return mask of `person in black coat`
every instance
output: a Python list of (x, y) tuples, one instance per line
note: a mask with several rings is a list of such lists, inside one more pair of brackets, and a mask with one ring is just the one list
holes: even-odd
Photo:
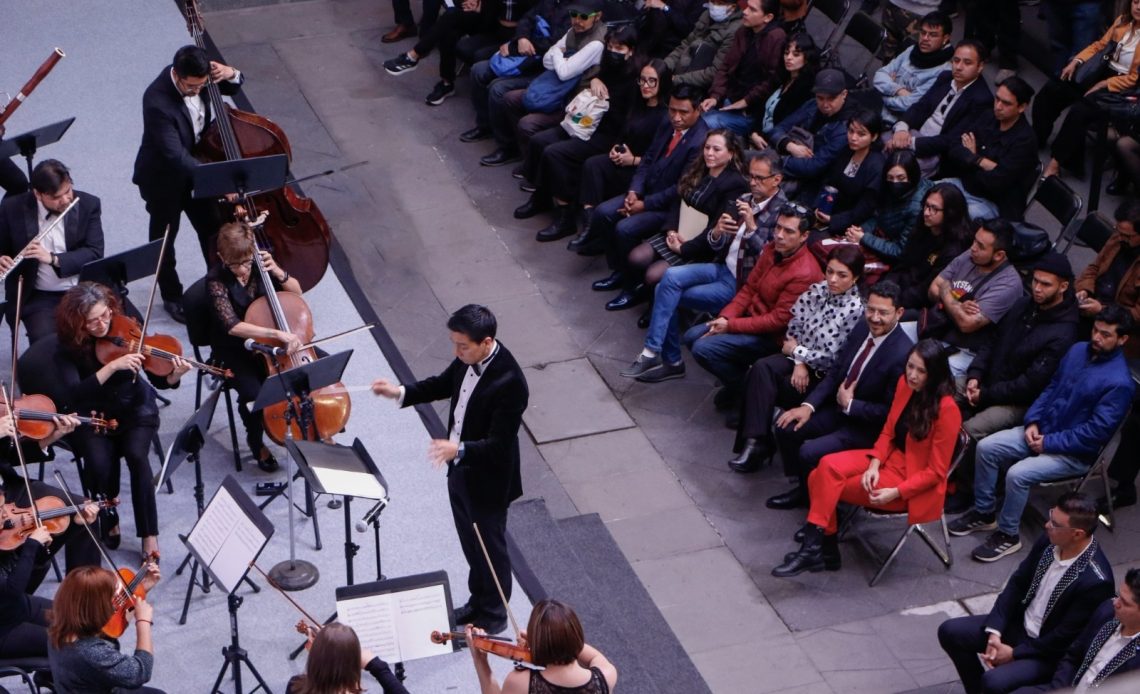
[[(954, 663), (966, 692), (1010, 692), (1020, 687), (1048, 682), (1059, 659), (1081, 631), (1098, 605), (1112, 595), (1114, 582), (1111, 566), (1093, 535), (1098, 523), (1096, 505), (1092, 498), (1071, 492), (1060, 497), (1050, 512), (1045, 532), (1010, 578), (988, 614), (953, 618), (941, 623), (938, 632), (939, 642)], [(983, 669), (979, 653), (992, 668)]]
[(203, 255), (210, 266), (209, 241), (220, 225), (220, 217), (215, 203), (210, 200), (196, 200), (191, 197), (193, 175), (200, 163), (194, 156), (195, 147), (215, 117), (208, 96), (202, 93), (208, 82), (214, 82), (223, 96), (236, 94), (245, 78), (236, 69), (210, 60), (204, 50), (195, 46), (184, 46), (175, 53), (172, 64), (163, 70), (143, 93), (143, 135), (134, 165), (132, 181), (137, 185), (149, 215), (149, 240), (161, 239), (169, 225), (171, 238), (158, 274), (158, 281), (164, 307), (176, 321), (185, 322), (181, 304), (182, 286), (177, 274), (174, 241), (179, 229), (181, 214), (185, 212), (197, 234)]
[(949, 183), (938, 183), (928, 190), (922, 202), (922, 215), (908, 241), (902, 256), (881, 279), (893, 281), (902, 288), (900, 303), (906, 309), (916, 309), (926, 306), (929, 300), (927, 294), (930, 285), (953, 259), (968, 249), (972, 243), (974, 226), (969, 218), (967, 204), (960, 189)]
[[(787, 476), (799, 478), (799, 484), (791, 490), (769, 498), (765, 504), (770, 508), (782, 510), (807, 507), (807, 477), (825, 455), (841, 451), (871, 447), (877, 438), (890, 409), (897, 383), (914, 342), (898, 326), (903, 310), (898, 301), (899, 287), (893, 283), (880, 281), (870, 287), (865, 319), (855, 326), (837, 360), (824, 379), (808, 392), (801, 405), (785, 411), (776, 422), (775, 437)], [(867, 356), (860, 357), (868, 348), (869, 340), (875, 345)]]
[(838, 156), (821, 183), (836, 189), (835, 201), (829, 214), (819, 210), (821, 199), (816, 190), (804, 190), (798, 197), (802, 200), (816, 200), (814, 215), (821, 228), (817, 238), (843, 235), (850, 226), (861, 224), (872, 216), (880, 197), (886, 160), (877, 142), (882, 130), (882, 119), (878, 110), (860, 109), (853, 113), (847, 122), (847, 137), (848, 147)]
[[(380, 378), (372, 384), (373, 393), (397, 400), (401, 407), (450, 398), (447, 438), (436, 438), (430, 443), (429, 456), (437, 466), (447, 464), (449, 497), (460, 543), (469, 567), (469, 602), (454, 611), (455, 624), (472, 624), (493, 634), (506, 629), (508, 614), (496, 588), (496, 575), (509, 602), (513, 583), (506, 539), (508, 505), (522, 494), (518, 432), (530, 396), (523, 370), (510, 352), (496, 340), (497, 322), (488, 308), (470, 303), (452, 314), (447, 323), (456, 358), (440, 375), (402, 386)], [(477, 524), (494, 572), (488, 565), (472, 524)]]
[[(84, 265), (103, 256), (104, 238), (101, 222), (101, 202), (97, 196), (75, 190), (68, 168), (57, 160), (49, 159), (39, 162), (32, 172), (32, 190), (6, 199), (0, 205), (0, 270), (11, 269), (14, 256), (24, 250), (24, 261), (6, 278), (5, 287), (8, 300), (5, 310), (8, 323), (15, 328), (17, 284), (20, 277), (24, 277), (23, 304), (20, 318), (28, 331), (29, 344), (55, 331), (54, 311), (65, 291), (76, 284), (78, 275)], [(48, 229), (76, 198), (80, 201), (42, 240), (32, 243), (37, 236)]]

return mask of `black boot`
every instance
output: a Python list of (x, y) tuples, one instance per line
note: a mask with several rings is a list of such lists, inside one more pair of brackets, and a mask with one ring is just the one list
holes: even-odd
[[(841, 567), (841, 558), (838, 546), (838, 534), (834, 535), (824, 535), (822, 545), (822, 553), (824, 569), (828, 571), (838, 571)], [(811, 524), (805, 524), (804, 528), (796, 532), (796, 541), (800, 542), (802, 546), (805, 529)], [(797, 554), (798, 550), (785, 554), (784, 559), (785, 563), (791, 562)]]
[(823, 530), (817, 526), (809, 524), (806, 530), (803, 545), (788, 561), (773, 569), (772, 575), (776, 577), (792, 577), (804, 572), (817, 572), (826, 569), (823, 554)]
[(585, 219), (581, 226), (581, 232), (570, 241), (567, 245), (567, 250), (583, 255), (598, 255), (605, 251), (605, 246), (604, 241), (593, 229), (588, 211), (584, 211)]
[(555, 206), (554, 213), (554, 222), (536, 233), (536, 240), (540, 242), (548, 242), (557, 240), (574, 234), (576, 230), (575, 215), (570, 205)]
[(772, 454), (764, 443), (756, 439), (746, 438), (739, 454), (728, 461), (729, 467), (735, 472), (746, 474), (759, 471), (764, 464), (772, 459)]
[(524, 204), (515, 209), (513, 216), (517, 219), (526, 219), (534, 216), (549, 209), (551, 204), (548, 198), (544, 195), (540, 195), (536, 193), (533, 193)]
[(808, 505), (808, 496), (806, 488), (801, 484), (788, 491), (771, 497), (766, 502), (766, 507), (777, 510), (789, 510), (799, 508), (806, 508)]

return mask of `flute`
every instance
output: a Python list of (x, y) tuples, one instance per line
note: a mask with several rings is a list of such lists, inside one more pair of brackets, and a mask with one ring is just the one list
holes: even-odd
[(12, 263), (9, 268), (0, 272), (0, 284), (6, 279), (26, 256), (26, 251), (31, 244), (39, 242), (55, 229), (58, 224), (62, 221), (67, 214), (79, 201), (79, 197), (77, 194), (72, 202), (51, 222), (45, 230), (41, 232), (18, 253), (12, 259)]

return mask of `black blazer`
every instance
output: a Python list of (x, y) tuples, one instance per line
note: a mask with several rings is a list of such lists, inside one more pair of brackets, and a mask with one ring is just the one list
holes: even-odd
[[(193, 172), (199, 162), (192, 154), (195, 144), (193, 126), (182, 96), (175, 87), (171, 75), (172, 66), (168, 65), (145, 90), (143, 97), (143, 136), (135, 161), (132, 182), (139, 186), (144, 197), (163, 195), (181, 197), (191, 182)], [(240, 83), (221, 82), (218, 86), (222, 94), (231, 95), (240, 90)], [(209, 99), (203, 90), (202, 100), (205, 106), (206, 128), (212, 123), (213, 115)], [(240, 79), (244, 83), (244, 73)]]
[[(1115, 587), (1111, 566), (1098, 545), (1094, 550), (1092, 560), (1067, 588), (1059, 584), (1051, 597), (1054, 606), (1047, 611), (1038, 638), (1028, 638), (1013, 648), (1013, 658), (1018, 659), (1031, 658), (1053, 660), (1059, 659), (1081, 631), (1099, 604), (1113, 595)], [(1028, 604), (1026, 600), (1040, 559), (1045, 551), (1053, 551), (1046, 534), (1042, 534), (1027, 556), (1019, 565), (998, 597), (985, 622), (985, 626), (1006, 634), (1015, 623), (1020, 630)]]
[[(988, 114), (992, 115), (993, 105), (993, 95), (984, 78), (979, 76), (954, 103), (946, 115), (941, 133), (934, 136), (918, 138), (915, 145), (915, 153), (921, 157), (940, 155), (946, 152), (952, 145), (959, 144), (962, 133), (974, 130), (979, 120)], [(905, 122), (914, 136), (949, 92), (952, 79), (952, 71), (946, 70), (938, 76), (926, 94), (903, 114), (901, 121)]]
[[(55, 270), (59, 276), (64, 277), (78, 274), (85, 264), (103, 257), (104, 251), (104, 238), (101, 222), (101, 203), (98, 197), (82, 191), (74, 191), (79, 200), (78, 204), (68, 213), (63, 222), (66, 250), (58, 255), (60, 267)], [(13, 256), (21, 250), (39, 233), (38, 206), (33, 192), (29, 190), (25, 193), (7, 198), (0, 205), (0, 255)], [(39, 265), (38, 261), (26, 259), (8, 277), (5, 284), (8, 296), (14, 298), (18, 277), (23, 275), (26, 289), (33, 286)]]
[[(448, 476), (458, 471), (463, 473), (467, 490), (472, 501), (477, 505), (503, 509), (522, 494), (518, 432), (530, 396), (522, 368), (503, 344), (499, 342), (499, 350), (489, 364), (469, 398), (461, 435), (464, 451), (462, 458), (449, 464)], [(450, 398), (448, 432), (454, 424), (454, 412), (461, 384), (467, 372), (467, 365), (456, 358), (442, 373), (406, 386), (402, 407)]]
[[(1089, 664), (1095, 655), (1088, 652), (1100, 629), (1107, 623), (1115, 620), (1113, 601), (1109, 598), (1096, 608), (1084, 629), (1059, 663), (1050, 684), (1037, 687), (1041, 691), (1072, 688), (1083, 675), (1086, 669), (1085, 660), (1089, 655)], [(1105, 678), (1123, 673), (1140, 670), (1140, 651), (1133, 642), (1132, 648), (1127, 647), (1109, 662), (1102, 674), (1101, 681)]]
[[(854, 395), (847, 416), (872, 430), (881, 429), (886, 420), (892, 403), (898, 380), (904, 369), (906, 358), (913, 344), (901, 327), (896, 326), (861, 369), (861, 374), (855, 386)], [(850, 368), (864, 347), (869, 334), (869, 328), (865, 320), (859, 322), (848, 336), (847, 341), (837, 361), (822, 380), (811, 390), (804, 400), (818, 411), (824, 407), (837, 407), (835, 396)]]
[(708, 129), (703, 119), (698, 119), (697, 123), (687, 130), (670, 155), (666, 157), (665, 153), (674, 134), (674, 128), (666, 114), (634, 174), (629, 188), (641, 197), (647, 210), (666, 211), (679, 199), (676, 184), (687, 167), (700, 152), (707, 134)]

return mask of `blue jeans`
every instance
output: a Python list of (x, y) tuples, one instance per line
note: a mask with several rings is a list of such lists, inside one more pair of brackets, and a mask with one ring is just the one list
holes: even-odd
[(1098, 38), (1098, 29), (1100, 28), (1102, 3), (1097, 0), (1087, 0), (1080, 2), (1069, 0), (1045, 0), (1042, 9), (1046, 22), (1053, 61), (1053, 76), (1057, 76), (1070, 59)]
[(1000, 212), (996, 204), (986, 199), (972, 194), (966, 190), (961, 180), (957, 178), (946, 178), (934, 183), (946, 183), (956, 186), (962, 193), (967, 203), (970, 219), (975, 220), (997, 218), (1001, 216)]
[(645, 348), (661, 355), (663, 361), (672, 364), (681, 361), (682, 356), (677, 311), (681, 307), (701, 311), (717, 312), (734, 297), (736, 286), (735, 279), (724, 263), (696, 263), (668, 268), (656, 288), (651, 320), (644, 344)]
[(743, 110), (724, 111), (720, 110), (713, 110), (706, 113), (702, 116), (709, 130), (720, 128), (725, 128), (743, 137), (747, 137), (753, 127), (753, 119)]
[(700, 366), (714, 375), (724, 387), (731, 391), (740, 392), (747, 372), (753, 363), (759, 359), (777, 352), (778, 348), (772, 335), (762, 334), (723, 333), (705, 337), (708, 328), (704, 323), (692, 327), (684, 334), (682, 341), (690, 350), (694, 358)]
[(475, 113), (476, 126), (480, 128), (491, 128), (490, 105), (491, 100), (501, 101), (507, 92), (526, 87), (533, 78), (529, 76), (498, 77), (491, 68), (489, 59), (476, 63), (471, 69), (472, 84), (471, 95)]
[(1006, 467), (1005, 499), (998, 518), (998, 530), (1011, 535), (1017, 535), (1020, 521), (1031, 487), (1039, 483), (1063, 479), (1083, 474), (1089, 469), (1089, 463), (1073, 456), (1048, 454), (1034, 455), (1024, 440), (1025, 427), (1019, 426), (990, 435), (977, 444), (974, 491), (976, 511), (988, 514), (994, 512), (996, 505), (996, 486), (1000, 470)]

